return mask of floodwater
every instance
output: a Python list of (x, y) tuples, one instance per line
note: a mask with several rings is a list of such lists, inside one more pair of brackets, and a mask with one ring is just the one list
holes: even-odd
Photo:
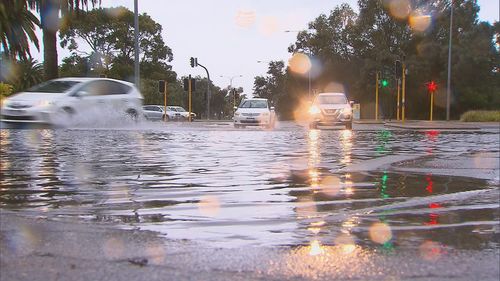
[(363, 130), (309, 130), (293, 123), (283, 122), (276, 130), (237, 129), (221, 124), (181, 124), (143, 123), (122, 128), (89, 128), (24, 130), (1, 129), (1, 150), (0, 208), (28, 216), (62, 220), (110, 223), (123, 227), (157, 231), (173, 239), (190, 239), (218, 247), (300, 245), (311, 245), (312, 252), (319, 245), (363, 246), (384, 249), (430, 247), (432, 253), (448, 248), (463, 249), (498, 249), (500, 229), (498, 223), (500, 216), (498, 182), (477, 179), (379, 169), (366, 172), (345, 172), (343, 168), (372, 159), (394, 155), (420, 155), (444, 159), (472, 153), (499, 152), (499, 131), (464, 132), (460, 131), (434, 131), (422, 132), (387, 130), (380, 126)]

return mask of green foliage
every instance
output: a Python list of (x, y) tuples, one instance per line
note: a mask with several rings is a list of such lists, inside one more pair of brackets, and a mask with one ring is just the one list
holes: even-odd
[[(134, 17), (133, 12), (123, 7), (116, 8), (104, 8), (96, 9), (86, 12), (82, 11), (74, 12), (60, 32), (61, 46), (65, 47), (74, 52), (80, 49), (79, 42), (83, 42), (90, 47), (91, 53), (84, 53), (84, 58), (87, 62), (86, 74), (103, 74), (109, 77), (128, 80), (133, 75), (134, 49), (134, 40), (133, 35)], [(173, 57), (172, 50), (164, 43), (161, 33), (163, 28), (147, 14), (140, 14), (139, 19), (140, 30), (139, 35), (141, 70), (148, 74), (147, 79), (165, 79), (176, 80), (175, 74), (170, 71), (171, 67), (165, 62), (170, 62)], [(67, 61), (69, 65), (73, 61)]]
[[(395, 118), (395, 106), (397, 86), (394, 76), (394, 61), (399, 60), (406, 64), (408, 71), (406, 83), (406, 118), (424, 119), (428, 113), (421, 109), (429, 106), (425, 86), (426, 81), (435, 80), (438, 86), (435, 114), (438, 118), (444, 116), (447, 74), (448, 42), (450, 6), (448, 0), (435, 0), (433, 5), (429, 6), (426, 0), (412, 0), (412, 7), (427, 7), (433, 16), (433, 23), (426, 31), (418, 31), (409, 26), (407, 18), (401, 19), (393, 17), (386, 5), (389, 1), (360, 0), (358, 15), (346, 3), (336, 7), (327, 15), (321, 15), (311, 22), (306, 30), (298, 32), (296, 42), (288, 48), (290, 53), (306, 53), (314, 58), (311, 73), (313, 91), (320, 92), (328, 90), (332, 84), (342, 85), (349, 98), (364, 105), (375, 105), (375, 72), (380, 71), (387, 80), (387, 86), (381, 89), (380, 101), (381, 114), (387, 118)], [(494, 44), (499, 41), (500, 24), (491, 25), (477, 20), (479, 8), (475, 0), (454, 0), (453, 48), (452, 53), (452, 118), (457, 118), (461, 113), (471, 109), (500, 109), (500, 80), (498, 68), (500, 61), (499, 49)], [(255, 77), (254, 86), (254, 94), (262, 96), (280, 96), (281, 104), (278, 109), (283, 113), (297, 107), (300, 101), (305, 99), (308, 92), (308, 79), (296, 74), (287, 69), (284, 78), (278, 73)], [(287, 81), (276, 87), (275, 80)]]
[(13, 93), (13, 87), (12, 85), (1, 82), (0, 83), (0, 99), (7, 97)]
[(12, 88), (13, 92), (19, 92), (27, 89), (43, 81), (43, 69), (42, 65), (35, 60), (33, 58), (17, 61), (14, 60), (8, 61), (10, 73), (5, 79), (7, 83), (13, 86)]
[(29, 45), (29, 41), (33, 42), (36, 48), (39, 49), (39, 44), (35, 32), (36, 27), (40, 26), (40, 22), (32, 12), (27, 9), (27, 4), (25, 1), (11, 0), (3, 0), (0, 4), (0, 42), (6, 55), (13, 58), (26, 59), (31, 56)]
[(497, 111), (468, 111), (462, 114), (460, 118), (460, 121), (467, 122), (500, 122), (500, 111), (496, 110)]

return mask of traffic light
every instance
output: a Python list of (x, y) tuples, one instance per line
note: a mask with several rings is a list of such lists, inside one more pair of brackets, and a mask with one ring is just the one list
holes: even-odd
[(435, 81), (431, 81), (425, 84), (427, 84), (427, 89), (429, 93), (432, 93), (436, 91), (437, 89), (437, 85)]
[(159, 93), (163, 93), (162, 94), (165, 92), (165, 88), (166, 84), (164, 80), (159, 80), (158, 83), (158, 89)]
[(190, 66), (194, 68), (194, 67), (198, 66), (197, 59), (198, 58), (191, 57), (190, 60)]
[(387, 87), (389, 84), (388, 80), (384, 78), (382, 80), (381, 78), (380, 84), (382, 88)]
[(402, 65), (401, 61), (397, 60), (396, 59), (394, 66), (394, 72), (396, 79), (400, 79), (402, 76)]

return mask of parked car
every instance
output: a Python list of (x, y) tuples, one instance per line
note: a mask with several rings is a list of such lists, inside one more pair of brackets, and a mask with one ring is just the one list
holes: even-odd
[(142, 114), (142, 105), (143, 97), (137, 88), (131, 83), (118, 80), (103, 78), (62, 78), (44, 82), (23, 92), (12, 95), (4, 100), (1, 110), (1, 121), (8, 123), (42, 123), (56, 125), (68, 125), (77, 115), (88, 119), (95, 118), (97, 113), (106, 113), (106, 118), (126, 116), (135, 120)]
[(316, 128), (320, 125), (344, 125), (348, 129), (352, 129), (352, 108), (350, 103), (344, 93), (321, 93), (316, 96), (314, 101), (309, 110), (312, 118), (310, 125), (311, 128)]
[(161, 105), (146, 105), (142, 107), (143, 109), (144, 117), (148, 120), (154, 121), (163, 120), (180, 120), (181, 118), (181, 114), (176, 111), (172, 106), (167, 106), (167, 110), (165, 114), (165, 107)]
[[(181, 115), (181, 119), (186, 120), (188, 120), (189, 116), (189, 112), (184, 109), (183, 107), (177, 106), (171, 106), (173, 110), (174, 110), (180, 114)], [(197, 113), (191, 112), (191, 121), (195, 119), (196, 119), (197, 115), (195, 114)]]
[(240, 106), (235, 111), (233, 119), (235, 128), (243, 127), (248, 126), (264, 126), (268, 128), (273, 128), (275, 124), (276, 115), (275, 114), (274, 107), (270, 106), (268, 100), (264, 98), (253, 98), (251, 99), (247, 99), (241, 102)]

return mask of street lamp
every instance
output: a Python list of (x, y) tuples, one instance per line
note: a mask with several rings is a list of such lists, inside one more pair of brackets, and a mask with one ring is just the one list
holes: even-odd
[[(310, 67), (308, 71), (308, 92), (309, 100), (311, 100), (311, 79), (312, 61), (312, 54), (310, 50), (308, 50), (307, 56), (308, 56), (310, 64)], [(297, 30), (286, 30), (283, 32), (288, 33), (293, 33), (291, 32), (298, 33), (302, 31)]]
[[(232, 82), (234, 78), (243, 77), (243, 75), (227, 76), (220, 75), (220, 77), (224, 78), (228, 78), (230, 82), (229, 88), (229, 92), (231, 93), (232, 87)], [(235, 97), (233, 93), (233, 110), (234, 112), (235, 102)]]
[(140, 89), (140, 76), (139, 57), (139, 33), (138, 12), (138, 0), (134, 0), (134, 53), (134, 74), (135, 86)]

